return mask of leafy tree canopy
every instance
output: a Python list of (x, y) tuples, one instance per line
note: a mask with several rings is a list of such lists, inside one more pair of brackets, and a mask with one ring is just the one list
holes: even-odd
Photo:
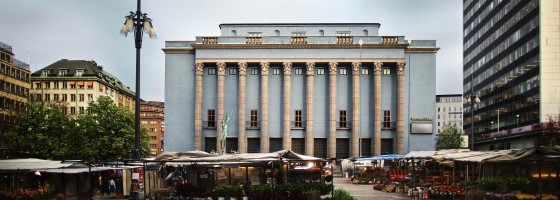
[(460, 133), (456, 126), (447, 126), (445, 127), (444, 127), (442, 132), (438, 135), (436, 145), (437, 150), (441, 149), (456, 149), (461, 148), (462, 144), (463, 144), (463, 140)]
[[(89, 102), (87, 112), (74, 117), (69, 116), (62, 112), (66, 107), (54, 103), (35, 101), (31, 100), (26, 109), (15, 114), (15, 124), (9, 132), (8, 147), (12, 156), (19, 157), (31, 157), (47, 159), (112, 160), (128, 159), (132, 158), (135, 138), (134, 121), (134, 115), (127, 107), (117, 107), (109, 97), (100, 97), (95, 101)], [(140, 136), (142, 155), (148, 155), (148, 137), (146, 129), (142, 129)]]

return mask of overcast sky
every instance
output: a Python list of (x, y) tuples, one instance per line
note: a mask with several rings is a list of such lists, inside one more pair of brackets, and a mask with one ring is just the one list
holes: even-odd
[[(437, 94), (462, 94), (462, 0), (280, 0), (276, 1), (268, 0), (143, 0), (142, 11), (152, 18), (158, 37), (153, 41), (144, 36), (141, 60), (141, 98), (148, 101), (164, 101), (164, 55), (162, 51), (165, 41), (194, 40), (196, 36), (218, 36), (220, 32), (218, 25), (222, 23), (381, 23), (379, 35), (396, 36), (405, 36), (405, 39), (418, 39), (437, 40), (437, 46), (441, 48), (437, 55)], [(65, 0), (0, 0), (0, 41), (12, 46), (16, 59), (30, 63), (33, 72), (62, 59), (85, 60), (94, 60), (107, 71), (116, 76), (126, 85), (134, 90), (135, 78), (135, 48), (132, 33), (126, 39), (118, 33), (128, 12), (136, 10), (136, 0), (93, 0), (87, 1)]]

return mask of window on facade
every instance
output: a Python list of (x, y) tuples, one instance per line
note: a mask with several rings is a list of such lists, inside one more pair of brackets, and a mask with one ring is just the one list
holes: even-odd
[(93, 94), (88, 94), (88, 101), (93, 101)]
[(258, 111), (256, 110), (251, 110), (250, 113), (250, 127), (257, 127), (258, 125)]
[(262, 33), (260, 32), (249, 32), (248, 35), (248, 37), (261, 37), (262, 35)]
[(79, 114), (85, 114), (85, 107), (81, 106), (79, 108)]
[(369, 73), (369, 69), (367, 68), (362, 68), (361, 70), (361, 74), (364, 75), (368, 75)]
[(383, 74), (386, 75), (390, 75), (391, 73), (391, 69), (387, 68), (383, 68)]
[(208, 68), (208, 75), (215, 75), (216, 73), (216, 68)]
[(317, 75), (324, 75), (325, 73), (325, 69), (323, 68), (317, 68)]
[(82, 69), (78, 69), (77, 71), (76, 69), (76, 74), (74, 75), (78, 76), (82, 76), (84, 72), (84, 70)]
[(340, 128), (346, 128), (347, 126), (347, 114), (346, 110), (340, 110), (339, 113), (339, 124)]
[(258, 75), (258, 69), (256, 68), (251, 68), (251, 75)]
[(237, 69), (235, 68), (230, 68), (229, 71), (229, 75), (237, 75)]
[(76, 101), (76, 95), (75, 94), (71, 94), (70, 97), (71, 100), (69, 101), (74, 102)]
[(58, 73), (59, 71), (58, 76), (65, 76), (67, 74), (67, 70), (66, 69), (62, 69), (58, 71)]
[(59, 87), (59, 82), (55, 81), (54, 83), (53, 81), (53, 88), (58, 89)]
[(391, 126), (391, 119), (390, 110), (384, 110), (383, 113), (383, 128), (390, 128)]
[(61, 99), (59, 99), (59, 94), (53, 94), (53, 101), (57, 102)]
[(40, 82), (36, 82), (38, 83), (35, 83), (35, 88), (37, 89), (41, 89), (42, 87), (41, 83)]
[(280, 75), (281, 71), (280, 68), (273, 68), (273, 75)]
[(299, 128), (303, 127), (302, 118), (302, 110), (295, 110), (295, 121), (294, 126), (298, 128)]
[(216, 127), (215, 116), (215, 110), (213, 109), (209, 109), (208, 112), (208, 127)]
[(50, 94), (45, 94), (44, 97), (45, 102), (46, 101), (50, 101)]
[(301, 68), (295, 68), (295, 75), (302, 75), (303, 73), (303, 69)]
[(70, 111), (72, 112), (69, 112), (73, 115), (77, 114), (76, 113), (76, 107), (70, 107)]
[(155, 136), (150, 136), (150, 140), (157, 140), (157, 137)]
[(62, 101), (67, 101), (67, 94), (62, 94)]
[(79, 94), (79, 101), (81, 102), (85, 101), (85, 95), (83, 94)]
[(156, 132), (156, 128), (150, 128), (150, 132)]
[(50, 72), (50, 70), (42, 70), (41, 76), (44, 77), (48, 76)]
[(49, 86), (51, 86), (50, 82), (45, 82), (45, 87), (46, 89), (50, 89), (51, 87)]
[(69, 84), (71, 89), (75, 89), (76, 87), (76, 83), (71, 83)]
[(67, 82), (62, 82), (62, 87), (63, 89), (67, 89)]
[(340, 68), (339, 71), (339, 75), (346, 75), (347, 73), (346, 68)]
[(338, 35), (336, 36), (350, 36), (350, 32), (340, 32), (336, 34)]
[(148, 121), (143, 120), (142, 119), (141, 124), (148, 124)]

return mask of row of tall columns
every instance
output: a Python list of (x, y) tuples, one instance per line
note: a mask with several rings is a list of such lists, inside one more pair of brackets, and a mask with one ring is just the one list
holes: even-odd
[[(352, 62), (352, 119), (351, 156), (355, 157), (360, 156), (360, 142), (361, 138), (360, 123), (360, 76), (361, 62)], [(268, 101), (269, 95), (269, 71), (270, 63), (261, 61), (261, 121), (260, 137), (261, 143), (261, 152), (270, 152), (269, 129), (269, 105)], [(336, 119), (337, 114), (336, 103), (336, 89), (338, 62), (329, 62), (329, 94), (328, 101), (329, 105), (328, 152), (328, 157), (336, 157)], [(313, 127), (314, 117), (313, 113), (314, 91), (314, 73), (315, 63), (310, 62), (306, 64), (307, 77), (306, 106), (306, 122), (305, 155), (314, 155), (314, 140)], [(246, 78), (247, 62), (238, 62), (239, 73), (238, 140), (239, 153), (247, 153), (247, 141), (245, 124), (246, 120)], [(381, 71), (383, 63), (374, 61), (374, 116), (373, 155), (381, 155), (381, 124), (383, 116), (381, 106)], [(284, 149), (291, 149), (291, 74), (292, 62), (284, 62), (284, 83), (283, 90), (284, 94), (283, 127), (283, 141), (282, 145)], [(397, 106), (396, 151), (400, 154), (404, 153), (404, 63), (400, 61), (397, 65)], [(195, 150), (202, 150), (202, 97), (203, 63), (195, 63), (196, 76), (195, 91)], [(224, 121), (224, 81), (226, 64), (222, 62), (217, 62), (217, 111), (216, 122)], [(222, 127), (218, 123), (216, 136), (217, 152), (222, 152), (221, 142), (222, 138)]]

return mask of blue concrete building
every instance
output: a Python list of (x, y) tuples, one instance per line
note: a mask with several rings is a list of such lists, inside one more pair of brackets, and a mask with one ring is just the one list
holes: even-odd
[(379, 23), (316, 23), (310, 24), (220, 24), (221, 36), (197, 36), (195, 41), (167, 41), (163, 50), (165, 54), (165, 116), (166, 120), (165, 151), (179, 151), (196, 150), (224, 152), (271, 152), (286, 148), (307, 155), (329, 158), (342, 158), (397, 153), (403, 154), (413, 150), (435, 150), (434, 122), (435, 114), (435, 76), (437, 47), (435, 40), (405, 40), (405, 36), (378, 36)]

